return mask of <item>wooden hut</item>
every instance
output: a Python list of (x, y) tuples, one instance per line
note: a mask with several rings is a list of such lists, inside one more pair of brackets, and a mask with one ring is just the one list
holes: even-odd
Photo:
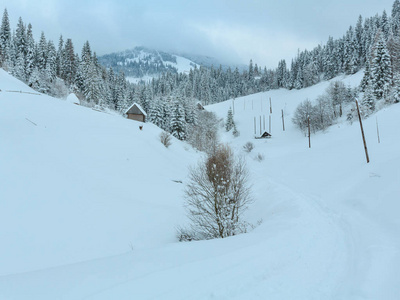
[(205, 109), (201, 103), (199, 102), (198, 101), (196, 105), (198, 110), (205, 110)]
[(270, 138), (273, 136), (271, 134), (265, 131), (260, 137), (254, 137), (257, 139), (266, 138)]
[(146, 120), (147, 115), (145, 111), (143, 110), (139, 104), (135, 103), (133, 103), (133, 105), (126, 111), (127, 117), (128, 119), (137, 120), (135, 121), (145, 122)]

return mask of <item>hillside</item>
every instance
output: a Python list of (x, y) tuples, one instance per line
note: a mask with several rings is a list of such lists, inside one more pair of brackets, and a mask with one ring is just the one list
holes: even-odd
[(136, 83), (141, 79), (145, 80), (149, 78), (160, 76), (162, 73), (169, 72), (174, 74), (177, 73), (187, 73), (192, 68), (199, 65), (192, 61), (184, 57), (169, 53), (150, 49), (143, 47), (136, 47), (131, 50), (127, 50), (123, 52), (107, 54), (99, 57), (99, 61), (104, 67), (111, 68), (116, 72), (123, 72), (129, 81)]
[[(4, 92), (8, 90), (31, 91), (27, 86), (0, 70), (0, 181), (0, 235), (5, 246), (0, 248), (0, 299), (303, 299), (397, 299), (400, 291), (400, 222), (398, 217), (400, 188), (400, 160), (398, 135), (400, 104), (393, 105), (378, 112), (363, 123), (372, 162), (366, 165), (358, 123), (350, 124), (343, 121), (312, 137), (312, 148), (308, 149), (308, 140), (290, 123), (295, 107), (306, 98), (313, 99), (324, 91), (330, 82), (323, 82), (302, 90), (275, 90), (236, 99), (234, 118), (241, 136), (235, 138), (221, 129), (221, 140), (230, 144), (237, 153), (245, 156), (249, 168), (255, 201), (245, 216), (252, 224), (262, 219), (262, 224), (249, 233), (225, 239), (186, 243), (178, 243), (175, 238), (175, 227), (185, 223), (182, 194), (187, 175), (187, 167), (196, 163), (201, 156), (184, 143), (176, 140), (168, 150), (158, 140), (159, 128), (147, 123), (141, 132), (138, 123), (45, 96)], [(272, 139), (255, 141), (253, 119), (269, 111), (269, 96), (272, 100)], [(206, 107), (224, 119), (231, 104), (231, 100)], [(362, 73), (336, 78), (354, 86), (359, 84)], [(250, 153), (244, 153), (242, 146), (249, 141), (253, 142), (256, 148)], [(376, 116), (379, 121), (381, 143), (376, 142)], [(281, 109), (284, 109), (286, 130), (282, 132)], [(254, 158), (259, 154), (265, 158), (261, 162)], [(173, 180), (183, 180), (181, 185)]]

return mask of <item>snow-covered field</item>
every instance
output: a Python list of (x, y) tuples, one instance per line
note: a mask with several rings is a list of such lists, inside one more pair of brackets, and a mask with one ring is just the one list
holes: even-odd
[[(312, 137), (312, 148), (308, 149), (308, 140), (290, 122), (296, 105), (307, 98), (313, 100), (330, 84), (326, 82), (298, 91), (277, 90), (236, 99), (234, 119), (241, 134), (236, 138), (221, 131), (221, 139), (246, 157), (252, 180), (255, 202), (247, 212), (247, 220), (255, 223), (261, 218), (264, 222), (250, 233), (224, 239), (179, 244), (175, 238), (175, 227), (185, 222), (182, 193), (187, 176), (187, 167), (196, 163), (201, 156), (184, 143), (176, 141), (167, 150), (159, 141), (159, 128), (147, 123), (141, 132), (138, 123), (45, 96), (4, 92), (8, 90), (32, 91), (0, 69), (0, 299), (273, 299), (399, 299), (400, 291), (400, 140), (396, 129), (400, 127), (400, 104), (383, 109), (364, 122), (371, 163), (366, 163), (358, 123), (350, 124), (342, 122)], [(272, 139), (254, 140), (254, 117), (257, 117), (257, 134), (259, 130), (259, 115), (266, 115), (266, 127), (268, 131), (269, 96), (272, 100)], [(225, 118), (232, 101), (206, 107)], [(361, 73), (340, 79), (354, 86), (361, 80)], [(250, 153), (243, 152), (243, 144), (252, 141), (256, 148)], [(376, 142), (376, 115), (379, 121), (381, 143)], [(281, 109), (284, 110), (286, 131), (282, 130)], [(259, 154), (265, 156), (261, 162), (254, 158)]]
[[(198, 68), (200, 66), (199, 65), (186, 58), (179, 56), (175, 55), (171, 55), (176, 58), (176, 63), (175, 63), (168, 61), (163, 61), (165, 65), (167, 65), (173, 67), (177, 69), (178, 73), (184, 73), (188, 74), (191, 68), (192, 69), (195, 64)], [(150, 82), (154, 77), (158, 77), (160, 74), (152, 76), (153, 75), (146, 75), (142, 77), (138, 78), (139, 77), (127, 77), (126, 79), (130, 82), (135, 84), (141, 81), (148, 82)], [(161, 56), (160, 59), (162, 59)]]

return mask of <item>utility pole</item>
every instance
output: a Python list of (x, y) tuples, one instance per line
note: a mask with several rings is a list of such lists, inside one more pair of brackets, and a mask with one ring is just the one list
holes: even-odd
[(365, 152), (367, 163), (369, 163), (369, 157), (368, 153), (367, 146), (364, 133), (361, 117), (360, 113), (359, 108), (358, 100), (356, 98), (356, 104), (359, 120), (361, 130), (363, 141)]
[(263, 115), (263, 131), (265, 131), (265, 115)]
[(376, 121), (377, 133), (378, 143), (380, 143), (380, 137), (379, 133), (378, 120), (376, 116)]
[(272, 106), (271, 97), (269, 98), (270, 102), (270, 112), (272, 115)]
[(269, 132), (271, 135), (271, 115), (269, 115)]
[(281, 112), (282, 110), (282, 119), (283, 131), (285, 131), (284, 117), (284, 113), (282, 108)]
[(310, 133), (311, 133), (310, 128), (310, 118), (311, 117), (307, 116), (308, 128), (308, 134), (309, 144), (309, 148), (311, 148), (311, 144)]

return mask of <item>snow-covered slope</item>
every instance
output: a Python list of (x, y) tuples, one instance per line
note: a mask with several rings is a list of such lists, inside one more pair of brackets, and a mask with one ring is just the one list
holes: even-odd
[(187, 165), (197, 155), (183, 149), (182, 145), (176, 141), (168, 150), (161, 144), (158, 136), (161, 130), (151, 124), (145, 124), (143, 130), (139, 130), (140, 123), (92, 110), (46, 96), (4, 92), (6, 90), (31, 91), (25, 85), (0, 70), (0, 138), (1, 142), (0, 153), (0, 200), (0, 229), (4, 247), (0, 247), (0, 275), (22, 272), (127, 252), (133, 248), (154, 246), (175, 241), (174, 222), (178, 225), (182, 214), (181, 185), (173, 181), (185, 178)]
[(122, 52), (109, 54), (99, 57), (99, 60), (104, 66), (113, 68), (113, 70), (117, 72), (122, 71), (130, 82), (136, 83), (141, 80), (148, 81), (155, 77), (157, 77), (166, 72), (177, 73), (187, 73), (195, 66), (199, 67), (199, 64), (196, 63), (185, 57), (178, 55), (141, 47), (136, 47), (136, 48)]
[[(174, 238), (175, 226), (185, 222), (182, 195), (183, 185), (171, 180), (186, 180), (187, 166), (196, 163), (200, 155), (176, 140), (168, 150), (158, 140), (159, 129), (149, 124), (140, 132), (137, 122), (102, 113), (44, 96), (3, 92), (7, 90), (30, 90), (0, 69), (0, 238), (0, 299), (276, 299), (398, 299), (400, 291), (400, 222), (398, 217), (400, 189), (400, 156), (397, 129), (400, 125), (400, 104), (394, 105), (377, 113), (382, 143), (377, 144), (375, 115), (364, 122), (371, 163), (366, 165), (358, 124), (341, 123), (312, 136), (312, 148), (308, 149), (308, 141), (291, 123), (290, 119), (297, 104), (306, 98), (313, 99), (327, 88), (327, 82), (299, 91), (277, 90), (236, 99), (234, 118), (241, 135), (234, 139), (230, 133), (222, 133), (222, 139), (246, 157), (251, 176), (255, 201), (247, 213), (247, 220), (254, 223), (263, 218), (263, 223), (250, 233), (226, 239), (178, 244)], [(272, 139), (254, 140), (254, 118), (264, 114), (269, 117), (269, 96), (272, 100)], [(206, 107), (225, 118), (232, 101)], [(358, 84), (361, 74), (339, 79), (353, 85)], [(246, 154), (242, 148), (247, 141), (255, 143), (255, 150)], [(285, 113), (286, 131), (282, 131), (281, 108)], [(257, 153), (265, 156), (261, 162), (255, 159)]]

